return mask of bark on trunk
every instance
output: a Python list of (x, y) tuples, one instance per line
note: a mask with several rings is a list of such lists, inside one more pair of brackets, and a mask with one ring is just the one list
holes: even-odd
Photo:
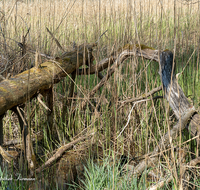
[[(170, 51), (163, 51), (160, 55), (160, 76), (162, 81), (163, 87), (163, 89), (165, 93), (165, 97), (169, 103), (170, 106), (174, 112), (177, 118), (178, 119), (179, 119), (194, 105), (191, 105), (186, 97), (183, 92), (176, 79), (174, 71), (175, 66), (173, 58), (173, 53)], [(195, 113), (192, 118), (191, 122), (190, 123), (191, 126), (189, 130), (191, 129), (191, 135), (194, 136), (199, 135), (200, 129), (200, 115), (197, 113)], [(200, 142), (198, 139), (198, 144), (200, 144)]]
[(59, 83), (60, 79), (71, 73), (85, 63), (89, 62), (92, 58), (92, 47), (95, 45), (82, 45), (76, 50), (72, 52), (65, 53), (61, 58), (57, 58), (51, 61), (51, 60), (41, 64), (38, 68), (34, 67), (31, 69), (23, 72), (11, 78), (4, 80), (0, 82), (0, 115), (4, 114), (8, 110), (17, 105), (25, 103), (29, 99), (33, 97), (40, 91), (40, 92), (47, 89), (51, 88), (52, 83)]

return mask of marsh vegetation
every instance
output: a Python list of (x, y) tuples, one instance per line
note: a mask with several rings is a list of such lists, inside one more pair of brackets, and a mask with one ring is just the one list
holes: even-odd
[[(0, 171), (1, 178), (7, 178), (12, 175), (12, 179), (10, 183), (5, 180), (1, 181), (2, 188), (19, 189), (60, 189), (64, 188), (79, 189), (146, 189), (164, 179), (169, 175), (171, 180), (161, 187), (165, 189), (179, 189), (184, 180), (188, 184), (187, 188), (200, 189), (200, 174), (199, 167), (188, 167), (188, 175), (182, 175), (181, 166), (188, 163), (192, 160), (199, 157), (198, 135), (192, 137), (188, 130), (184, 130), (178, 138), (170, 143), (170, 147), (160, 157), (158, 162), (139, 176), (130, 175), (130, 171), (142, 160), (146, 159), (158, 144), (159, 140), (176, 124), (177, 120), (164, 97), (164, 92), (161, 90), (146, 98), (147, 93), (161, 85), (158, 62), (131, 55), (117, 68), (109, 79), (93, 96), (89, 96), (92, 89), (100, 82), (100, 76), (96, 73), (89, 75), (73, 73), (64, 78), (52, 88), (53, 106), (52, 133), (49, 133), (49, 125), (48, 110), (36, 99), (28, 100), (22, 111), (27, 119), (36, 160), (36, 168), (38, 168), (45, 162), (54, 155), (59, 148), (78, 139), (82, 139), (74, 144), (53, 164), (40, 172), (31, 173), (25, 164), (23, 146), (19, 143), (5, 144), (13, 139), (21, 142), (22, 136), (16, 115), (9, 110), (3, 120), (4, 149), (17, 154), (15, 161), (8, 163), (4, 161)], [(169, 48), (173, 53), (176, 64), (175, 73), (181, 73), (178, 77), (178, 82), (190, 103), (198, 110), (200, 102), (199, 64), (200, 42), (200, 1), (172, 0), (130, 0), (124, 1), (116, 0), (110, 1), (104, 0), (1, 0), (0, 5), (0, 73), (2, 77), (6, 77), (9, 73), (13, 76), (35, 66), (36, 56), (29, 49), (54, 57), (60, 57), (63, 53), (47, 30), (47, 27), (60, 44), (65, 52), (74, 51), (75, 47), (84, 44), (91, 44), (99, 40), (93, 51), (94, 58), (93, 63), (97, 65), (101, 60), (119, 51), (127, 44), (143, 44), (155, 49), (159, 52)], [(141, 101), (135, 101), (124, 104), (128, 99), (144, 96), (145, 100)], [(19, 45), (23, 41), (28, 51), (23, 52)], [(34, 180), (15, 180), (20, 176), (24, 178), (34, 178)], [(104, 69), (101, 74), (106, 77), (108, 69)], [(89, 66), (82, 64), (82, 71), (86, 70)], [(41, 57), (41, 62), (45, 62), (47, 58)], [(47, 100), (43, 96), (42, 101), (46, 104)]]

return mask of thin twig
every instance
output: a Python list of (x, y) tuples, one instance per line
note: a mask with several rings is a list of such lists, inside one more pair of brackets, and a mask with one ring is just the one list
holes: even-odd
[(131, 109), (131, 110), (128, 116), (128, 120), (126, 124), (122, 130), (117, 137), (118, 140), (119, 136), (121, 136), (121, 135), (127, 126), (130, 120), (130, 118), (132, 111), (136, 104), (142, 102), (150, 100), (151, 99), (146, 99), (144, 100), (140, 100), (135, 102)]
[(41, 99), (43, 96), (40, 94), (38, 94), (37, 99), (38, 101), (46, 110), (51, 111), (44, 103)]
[(99, 38), (95, 43), (97, 44), (101, 38), (108, 30), (108, 29), (102, 33)]
[(25, 126), (27, 125), (27, 124), (18, 106), (17, 105), (17, 110)]
[(46, 27), (48, 33), (50, 34), (52, 38), (56, 43), (56, 44), (60, 49), (61, 50), (64, 52), (65, 52), (64, 48), (60, 45), (59, 41), (55, 38), (52, 32)]

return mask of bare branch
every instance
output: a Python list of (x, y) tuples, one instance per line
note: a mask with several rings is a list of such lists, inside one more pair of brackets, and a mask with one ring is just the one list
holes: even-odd
[(160, 86), (158, 87), (153, 89), (146, 94), (144, 94), (138, 97), (122, 101), (121, 100), (121, 105), (118, 109), (118, 110), (122, 108), (125, 104), (135, 102), (140, 100), (145, 99), (154, 94), (157, 92), (158, 92), (162, 90), (162, 86)]
[(47, 31), (51, 36), (52, 38), (56, 43), (56, 44), (59, 48), (61, 50), (64, 52), (65, 52), (64, 48), (60, 45), (59, 41), (55, 38), (52, 32), (46, 27)]
[(140, 174), (144, 171), (146, 167), (149, 167), (151, 163), (155, 164), (158, 160), (158, 156), (154, 157), (154, 155), (158, 155), (158, 153), (165, 149), (170, 143), (170, 140), (176, 139), (175, 138), (181, 130), (183, 130), (191, 116), (197, 111), (195, 110), (193, 106), (192, 108), (186, 111), (182, 116), (177, 124), (167, 133), (165, 135), (160, 141), (158, 144), (158, 145), (154, 150), (151, 155), (153, 156), (147, 158), (141, 162), (136, 166), (134, 170), (134, 174)]
[(150, 190), (156, 190), (161, 188), (166, 184), (167, 184), (173, 180), (173, 176), (170, 174), (171, 175), (167, 175), (160, 181), (155, 185), (154, 185), (147, 189)]
[(40, 167), (37, 170), (36, 168), (36, 173), (40, 173), (42, 171), (46, 168), (48, 167), (62, 156), (64, 152), (70, 149), (76, 144), (80, 142), (85, 140), (86, 139), (90, 136), (94, 135), (94, 133), (89, 134), (91, 135), (85, 135), (75, 140), (74, 141), (67, 144), (59, 148), (55, 154)]
[(38, 94), (37, 99), (40, 104), (47, 110), (51, 111), (45, 104), (41, 99), (43, 96), (40, 94)]

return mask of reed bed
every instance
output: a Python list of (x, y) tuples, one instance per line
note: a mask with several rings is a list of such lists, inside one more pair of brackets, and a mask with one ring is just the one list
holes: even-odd
[[(127, 44), (144, 44), (159, 50), (169, 49), (174, 53), (176, 64), (176, 73), (183, 72), (178, 81), (185, 94), (195, 107), (199, 110), (200, 96), (199, 74), (200, 12), (200, 2), (196, 1), (172, 0), (137, 0), (133, 1), (107, 0), (7, 0), (1, 0), (0, 5), (0, 54), (1, 75), (6, 76), (9, 72), (12, 76), (35, 65), (35, 54), (27, 52), (22, 62), (21, 50), (18, 44), (30, 28), (26, 41), (27, 46), (34, 50), (56, 57), (61, 55), (61, 51), (48, 33), (46, 27), (50, 30), (67, 52), (72, 50), (74, 44), (93, 43), (97, 41), (103, 32), (108, 30), (101, 38), (95, 51), (95, 63)], [(94, 129), (97, 133), (96, 137), (75, 147), (71, 154), (80, 159), (86, 158), (101, 167), (97, 158), (105, 161), (107, 170), (113, 170), (113, 176), (116, 172), (115, 163), (120, 164), (121, 155), (131, 158), (136, 162), (144, 155), (152, 151), (156, 147), (159, 139), (177, 122), (165, 99), (157, 99), (153, 101), (136, 102), (132, 113), (130, 113), (133, 104), (128, 104), (118, 111), (117, 107), (126, 99), (140, 96), (161, 85), (161, 81), (158, 74), (159, 66), (156, 62), (136, 57), (132, 57), (123, 63), (105, 85), (95, 95), (90, 101), (96, 104), (101, 117), (97, 116), (89, 107), (84, 111), (80, 110), (81, 102), (87, 99), (87, 95), (99, 81), (97, 75), (83, 75), (75, 77), (75, 88), (72, 102), (66, 113), (67, 119), (62, 114), (69, 92), (71, 79), (67, 77), (54, 86), (54, 123), (57, 133), (57, 139), (49, 138), (58, 147), (73, 140), (74, 137), (79, 136), (86, 130)], [(46, 161), (55, 149), (52, 145), (47, 134), (46, 110), (34, 100), (25, 107), (25, 114), (36, 105), (35, 115), (31, 121), (31, 130), (33, 138), (42, 133), (43, 140), (35, 142), (34, 147), (39, 163)], [(132, 188), (145, 189), (160, 179), (149, 179), (148, 175), (132, 179), (133, 184), (125, 177), (120, 174), (117, 179), (110, 180), (108, 186), (103, 186), (104, 189), (127, 189)], [(153, 167), (155, 172), (160, 178), (164, 177), (162, 171), (166, 170), (173, 174), (173, 181), (162, 188), (164, 189), (176, 189), (180, 187), (181, 179), (180, 170), (176, 166), (178, 155), (175, 155), (170, 161), (170, 151), (161, 162), (160, 168)], [(21, 138), (18, 122), (15, 115), (9, 112), (4, 120), (4, 141)], [(198, 148), (195, 140), (191, 140), (187, 143), (181, 144), (189, 139), (188, 133), (186, 131), (174, 146), (187, 152), (186, 163), (199, 154)], [(45, 174), (41, 181), (37, 178), (37, 183), (22, 183), (21, 188), (49, 188), (56, 189), (56, 185), (48, 179), (65, 172), (64, 169)], [(86, 185), (80, 174), (76, 185), (70, 180), (65, 180), (60, 183), (67, 183), (73, 189), (89, 188), (90, 179), (95, 180), (91, 177), (94, 173), (90, 164), (87, 168), (78, 170), (86, 173), (84, 179), (88, 179)], [(200, 188), (199, 170), (196, 170), (189, 182), (196, 189)], [(156, 92), (156, 96), (162, 96), (163, 92)], [(95, 172), (103, 172), (97, 167)], [(106, 75), (106, 69), (101, 73)], [(129, 182), (124, 184), (123, 179)], [(71, 110), (76, 110), (72, 115)], [(82, 165), (87, 166), (86, 161)], [(113, 165), (109, 168), (108, 164)]]

